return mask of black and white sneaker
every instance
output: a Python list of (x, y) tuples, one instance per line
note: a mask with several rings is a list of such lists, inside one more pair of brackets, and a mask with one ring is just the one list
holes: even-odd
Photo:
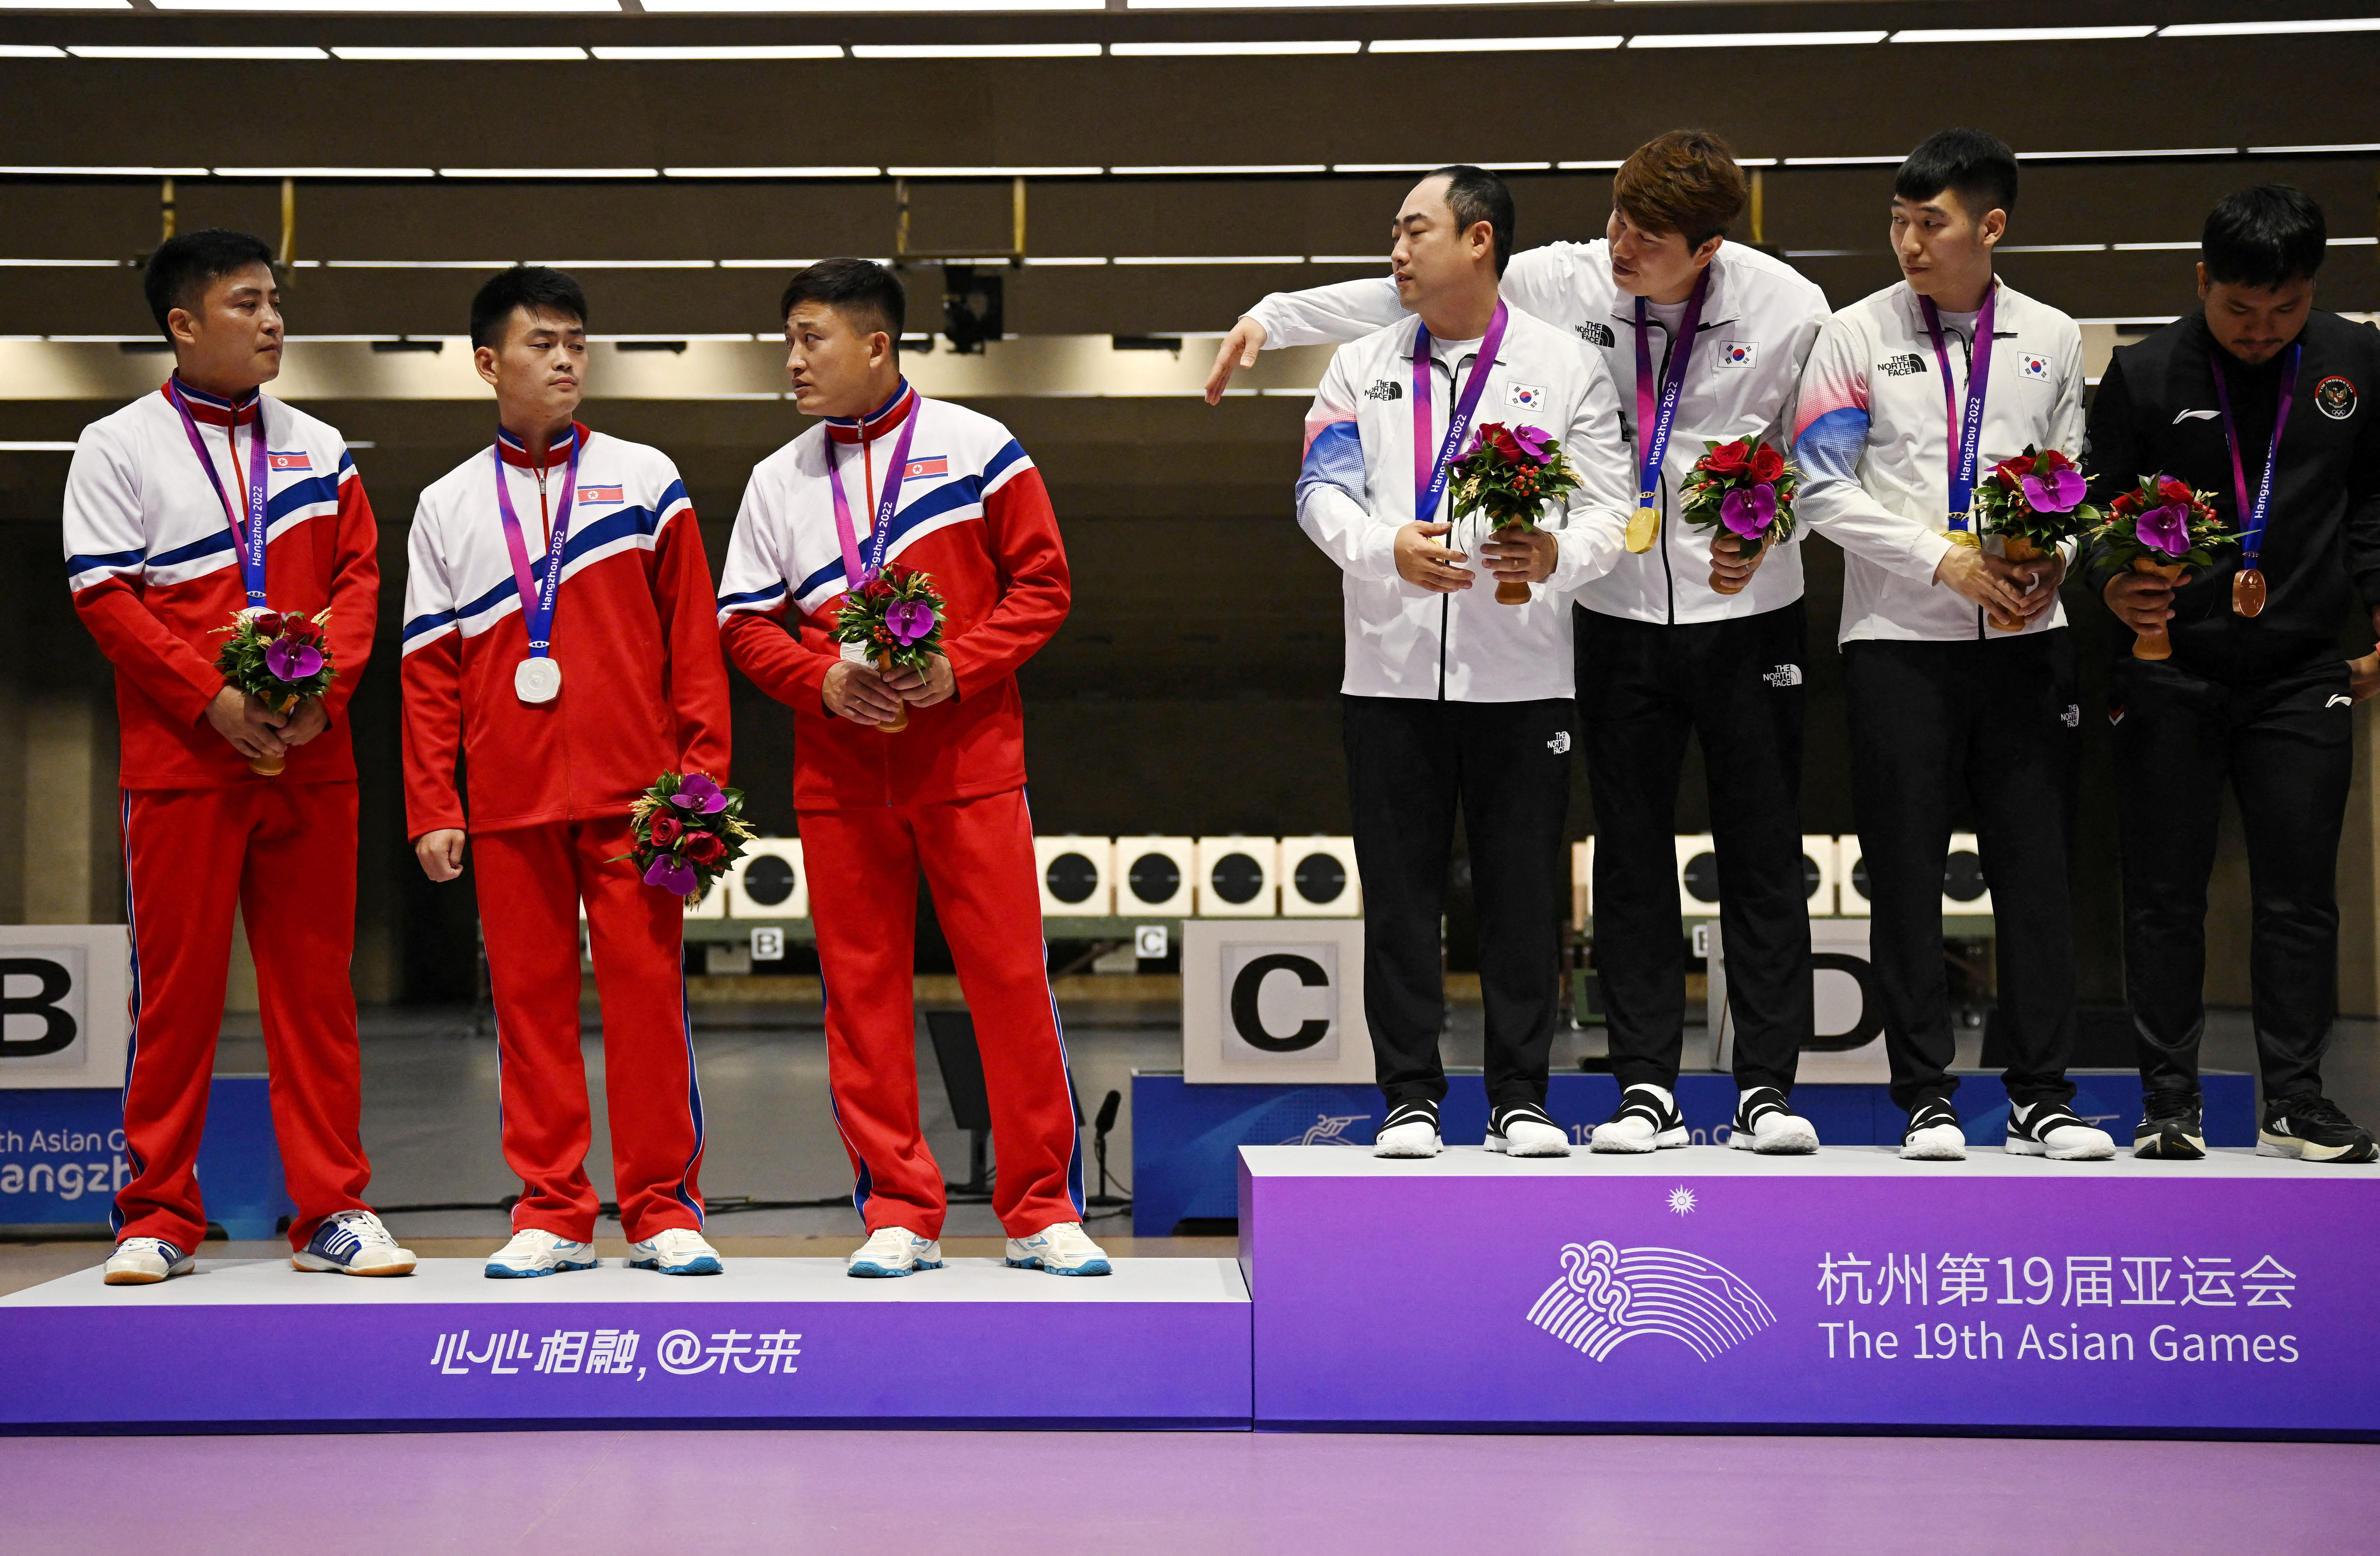
[(2199, 1160), (2206, 1155), (2203, 1121), (2203, 1102), (2199, 1093), (2172, 1091), (2152, 1091), (2145, 1094), (2143, 1117), (2134, 1129), (2133, 1154), (2144, 1159)]
[(2005, 1147), (2009, 1153), (2041, 1156), (2058, 1161), (2110, 1159), (2116, 1152), (2112, 1136), (2085, 1123), (2063, 1103), (2012, 1104), (2007, 1126)]
[(1400, 1158), (1431, 1158), (1440, 1153), (1441, 1144), (1436, 1104), (1426, 1099), (1394, 1104), (1376, 1136), (1375, 1157)]
[(1568, 1136), (1541, 1107), (1529, 1104), (1499, 1105), (1493, 1109), (1484, 1143), (1486, 1151), (1519, 1157), (1566, 1157), (1572, 1152)]
[(2354, 1124), (2339, 1108), (2318, 1093), (2268, 1102), (2260, 1131), (2257, 1154), (2325, 1163), (2370, 1163), (2380, 1158), (2372, 1132)]
[(1670, 1090), (1645, 1082), (1625, 1088), (1619, 1108), (1610, 1119), (1596, 1128), (1589, 1140), (1592, 1151), (1598, 1152), (1643, 1153), (1668, 1148), (1683, 1148), (1691, 1139)]
[(1966, 1151), (1963, 1132), (1956, 1111), (1945, 1098), (1924, 1098), (1912, 1110), (1899, 1154), (1905, 1160), (1965, 1160)]
[(1776, 1088), (1763, 1086), (1742, 1091), (1728, 1143), (1731, 1148), (1768, 1154), (1815, 1153), (1820, 1141), (1811, 1122), (1792, 1112), (1784, 1092)]

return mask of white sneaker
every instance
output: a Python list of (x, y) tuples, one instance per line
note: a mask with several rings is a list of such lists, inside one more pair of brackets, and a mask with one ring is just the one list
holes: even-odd
[(1591, 1150), (1597, 1152), (1644, 1153), (1661, 1149), (1683, 1148), (1690, 1143), (1690, 1136), (1670, 1090), (1647, 1083), (1627, 1086), (1612, 1118), (1596, 1128), (1590, 1138)]
[(1484, 1141), (1486, 1151), (1519, 1157), (1566, 1157), (1572, 1152), (1568, 1134), (1539, 1107), (1533, 1104), (1514, 1104), (1491, 1109), (1490, 1124)]
[(1026, 1238), (1008, 1238), (1004, 1260), (1010, 1268), (1037, 1269), (1052, 1274), (1075, 1276), (1103, 1276), (1111, 1273), (1111, 1265), (1103, 1249), (1087, 1236), (1079, 1223), (1059, 1223)]
[(572, 1241), (542, 1229), (526, 1228), (517, 1231), (505, 1247), (490, 1257), (483, 1271), (487, 1278), (524, 1278), (546, 1276), (559, 1272), (595, 1269), (598, 1262), (591, 1242)]
[(1965, 1160), (1966, 1152), (1965, 1138), (1955, 1110), (1942, 1098), (1923, 1099), (1912, 1111), (1899, 1154), (1905, 1160)]
[(671, 1227), (656, 1234), (655, 1237), (629, 1244), (628, 1267), (653, 1270), (670, 1275), (699, 1275), (722, 1273), (723, 1267), (720, 1255), (697, 1230)]
[(195, 1268), (195, 1259), (166, 1241), (150, 1236), (132, 1236), (119, 1242), (104, 1264), (103, 1284), (110, 1285), (156, 1284), (175, 1275), (188, 1273)]
[(1728, 1142), (1730, 1148), (1753, 1151), (1757, 1153), (1812, 1153), (1818, 1149), (1819, 1141), (1814, 1126), (1805, 1118), (1792, 1113), (1783, 1092), (1777, 1088), (1763, 1086), (1744, 1090), (1740, 1096), (1739, 1107)]
[(1436, 1157), (1442, 1148), (1435, 1103), (1423, 1100), (1399, 1104), (1392, 1107), (1375, 1138), (1375, 1157), (1416, 1159)]
[(879, 1278), (907, 1276), (918, 1271), (942, 1268), (943, 1260), (938, 1240), (929, 1239), (900, 1226), (887, 1226), (873, 1233), (847, 1260), (847, 1274), (854, 1277)]
[(399, 1246), (376, 1215), (369, 1210), (352, 1209), (334, 1212), (321, 1223), (306, 1248), (292, 1254), (293, 1266), (299, 1271), (338, 1273), (367, 1276), (395, 1276), (410, 1274), (417, 1265), (414, 1253)]
[(2117, 1150), (2112, 1135), (2083, 1123), (2064, 1103), (2036, 1104), (2012, 1106), (2007, 1127), (2006, 1148), (2010, 1153), (2045, 1156), (2057, 1161), (2110, 1159)]

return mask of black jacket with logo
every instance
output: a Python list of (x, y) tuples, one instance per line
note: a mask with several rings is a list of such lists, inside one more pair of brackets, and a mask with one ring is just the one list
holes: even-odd
[[(2308, 317), (2289, 423), (2283, 433), (2260, 561), (2269, 589), (2265, 609), (2252, 620), (2231, 610), (2231, 582), (2241, 562), (2237, 546), (2218, 551), (2215, 566), (2177, 591), (2170, 627), (2174, 664), (2199, 676), (2227, 682), (2262, 681), (2340, 657), (2342, 630), (2359, 627), (2358, 595), (2365, 607), (2380, 605), (2380, 330), (2315, 310)], [(2207, 492), (2227, 530), (2241, 527), (2231, 465), (2210, 363), (2219, 351), (2201, 313), (2190, 315), (2115, 353), (2089, 411), (2084, 468), (2091, 474), (2091, 501), (2102, 506), (2146, 475), (2168, 475)], [(2260, 484), (2289, 347), (2269, 363), (2252, 368), (2223, 353), (2250, 502)], [(2102, 548), (2093, 547), (2081, 559), (2080, 573), (2096, 598), (2114, 572)]]

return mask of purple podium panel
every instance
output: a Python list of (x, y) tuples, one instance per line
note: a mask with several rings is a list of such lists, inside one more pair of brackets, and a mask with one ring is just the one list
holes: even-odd
[(1387, 1161), (1344, 1148), (1247, 1146), (1240, 1151), (1241, 1259), (1254, 1298), (1257, 1428), (1441, 1429), (1780, 1429), (2349, 1438), (2380, 1437), (2380, 1336), (2369, 1298), (2380, 1283), (2380, 1166), (2318, 1166), (2225, 1150), (2200, 1163), (2058, 1163), (1977, 1149), (1965, 1163), (1904, 1163), (1889, 1149), (1844, 1147), (1797, 1159), (1708, 1148), (1523, 1161), (1459, 1147), (1432, 1161)]
[(0, 1299), (0, 1355), (9, 1357), (0, 1431), (331, 1429), (639, 1424), (1150, 1427), (1247, 1429), (1251, 1415), (1250, 1305), (1238, 1268), (1228, 1259), (1120, 1259), (1108, 1278), (1062, 1278), (971, 1259), (899, 1280), (851, 1280), (834, 1259), (735, 1259), (721, 1276), (673, 1278), (620, 1265), (530, 1280), (487, 1280), (478, 1260), (426, 1260), (411, 1278), (369, 1279), (298, 1273), (285, 1260), (212, 1262), (161, 1285), (107, 1288), (94, 1269)]

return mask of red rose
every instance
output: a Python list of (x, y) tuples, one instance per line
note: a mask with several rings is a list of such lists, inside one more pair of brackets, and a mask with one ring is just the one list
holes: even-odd
[(2195, 506), (2194, 495), (2187, 484), (2171, 477), (2165, 477), (2160, 480), (2158, 493), (2165, 501)]
[(2134, 517), (2144, 508), (2145, 504), (2140, 491), (2136, 489), (2119, 495), (2111, 505), (2112, 512), (2126, 517)]
[(263, 611), (252, 619), (253, 629), (258, 635), (269, 639), (281, 635), (287, 619), (282, 613), (274, 611)]
[(2047, 472), (2053, 472), (2074, 468), (2073, 462), (2058, 450), (2041, 451), (2034, 463), (2034, 468)]
[(1749, 465), (1751, 476), (1754, 481), (1760, 483), (1773, 482), (1783, 473), (1784, 458), (1775, 448), (1764, 443), (1751, 456)]
[(664, 814), (654, 815), (650, 824), (650, 838), (653, 846), (665, 850), (675, 844), (685, 830), (678, 817)]
[(1500, 457), (1509, 463), (1516, 464), (1524, 463), (1523, 452), (1517, 441), (1502, 425), (1491, 425), (1482, 428), (1481, 437)]
[(698, 832), (688, 835), (679, 851), (684, 858), (696, 865), (707, 867), (716, 865), (723, 860), (726, 850), (723, 842), (716, 835)]
[(1740, 439), (1711, 451), (1699, 464), (1703, 467), (1721, 476), (1736, 476), (1745, 473), (1750, 464), (1748, 440)]
[(292, 615), (284, 618), (279, 635), (287, 640), (310, 646), (319, 646), (323, 637), (322, 629), (302, 617)]

